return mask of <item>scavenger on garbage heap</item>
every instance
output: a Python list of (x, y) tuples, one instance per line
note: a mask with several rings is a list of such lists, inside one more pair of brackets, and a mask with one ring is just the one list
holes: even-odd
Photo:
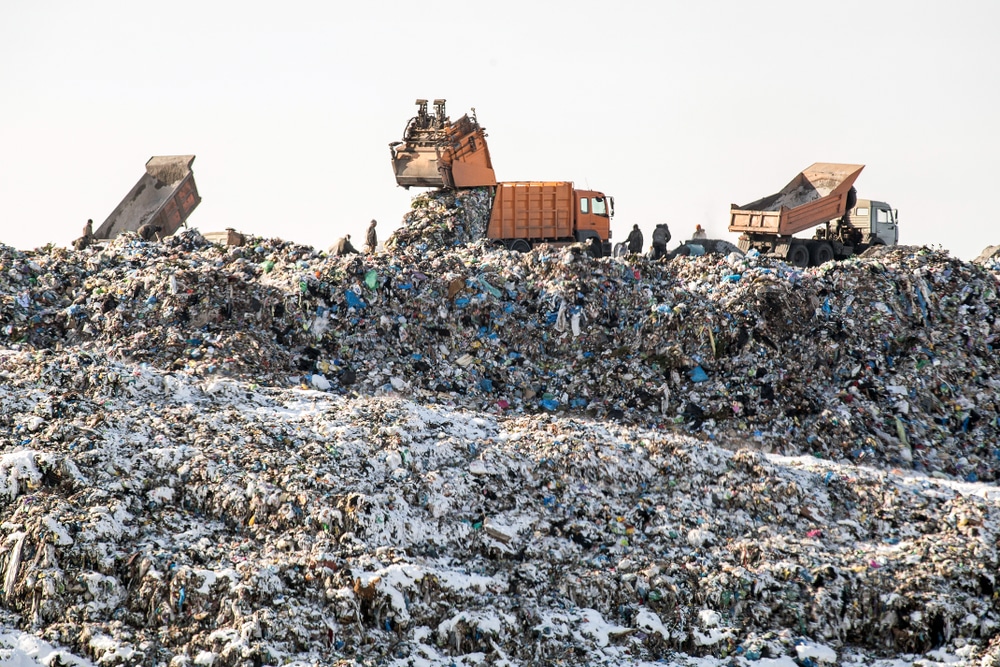
[(346, 234), (345, 236), (338, 238), (335, 244), (330, 248), (330, 253), (338, 256), (342, 256), (351, 253), (357, 254), (358, 252), (351, 243), (350, 238), (350, 234)]
[(602, 243), (600, 238), (596, 236), (589, 238), (589, 252), (593, 257), (598, 258), (602, 257), (603, 253)]
[(628, 248), (628, 252), (631, 254), (640, 254), (642, 250), (643, 240), (643, 234), (636, 223), (626, 240)]
[(83, 235), (75, 240), (72, 245), (77, 250), (82, 250), (88, 248), (93, 238), (93, 228), (92, 230), (93, 223), (92, 219), (88, 219), (83, 230)]
[(139, 227), (137, 231), (138, 234), (144, 241), (161, 240), (159, 234), (162, 229), (161, 225), (152, 225), (147, 223)]
[(691, 239), (706, 239), (707, 235), (706, 231), (702, 228), (700, 224), (696, 224), (696, 229)]
[(658, 223), (654, 229), (652, 237), (652, 247), (649, 255), (651, 259), (660, 259), (666, 255), (666, 247), (671, 238), (671, 235), (667, 224), (663, 223)]
[(377, 220), (372, 219), (368, 227), (366, 235), (366, 239), (365, 252), (369, 254), (374, 253), (378, 245), (376, 230)]

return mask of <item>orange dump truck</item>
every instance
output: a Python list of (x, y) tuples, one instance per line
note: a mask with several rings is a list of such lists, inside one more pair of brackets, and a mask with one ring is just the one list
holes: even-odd
[(502, 182), (497, 184), (486, 236), (503, 242), (511, 250), (526, 252), (536, 243), (560, 244), (582, 242), (600, 244), (602, 256), (610, 255), (610, 224), (613, 213), (613, 199), (597, 191), (575, 189), (572, 182)]
[(493, 193), (492, 209), (486, 236), (504, 243), (509, 249), (526, 252), (536, 243), (562, 244), (583, 242), (590, 243), (593, 254), (611, 255), (610, 222), (613, 215), (613, 199), (598, 191), (576, 190), (571, 182), (546, 182), (534, 181), (498, 182), (493, 169), (484, 129), (479, 124), (474, 114), (464, 116), (454, 123), (446, 116), (444, 99), (434, 100), (432, 114), (425, 99), (417, 99), (418, 113), (407, 124), (402, 141), (389, 143), (394, 174), (398, 185), (407, 188), (412, 186), (451, 189), (486, 187)]
[[(742, 206), (731, 205), (729, 231), (741, 233), (738, 244), (744, 252), (755, 249), (762, 254), (781, 258), (796, 266), (817, 266), (834, 259), (844, 259), (875, 245), (895, 245), (898, 241), (897, 212), (884, 202), (857, 199), (854, 183), (865, 165), (829, 163), (815, 163), (798, 174), (781, 191)], [(812, 238), (804, 239), (793, 235), (818, 227)]]

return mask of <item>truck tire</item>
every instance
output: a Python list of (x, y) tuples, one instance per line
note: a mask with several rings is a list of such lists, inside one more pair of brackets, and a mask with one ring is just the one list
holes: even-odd
[(530, 252), (531, 246), (529, 242), (523, 239), (514, 239), (509, 242), (509, 250), (521, 253), (525, 253)]
[(787, 261), (794, 266), (801, 268), (805, 268), (809, 265), (810, 255), (809, 251), (806, 245), (799, 243), (791, 245), (787, 257)]
[(810, 249), (810, 254), (811, 264), (814, 266), (819, 266), (834, 259), (834, 253), (830, 243), (816, 243)]

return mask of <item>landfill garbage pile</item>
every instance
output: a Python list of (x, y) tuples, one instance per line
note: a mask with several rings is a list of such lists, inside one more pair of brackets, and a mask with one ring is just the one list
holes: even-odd
[(670, 259), (679, 256), (683, 256), (700, 255), (708, 253), (724, 255), (729, 255), (734, 253), (742, 255), (743, 251), (736, 245), (728, 241), (721, 239), (691, 239), (682, 243), (676, 248), (670, 251), (667, 255)]
[(924, 248), (900, 247), (806, 271), (759, 256), (594, 259), (572, 247), (511, 254), (478, 241), (455, 246), (455, 228), (438, 222), (463, 207), (415, 206), (410, 240), (376, 255), (335, 257), (278, 239), (251, 239), (244, 247), (218, 247), (190, 229), (157, 245), (128, 234), (82, 251), (0, 249), (0, 601), (18, 627), (102, 664), (238, 665), (267, 664), (640, 664), (645, 661), (796, 659), (797, 664), (846, 663), (938, 651), (972, 666), (998, 660), (996, 572), (997, 432), (994, 339), (997, 281), (990, 269)]
[[(628, 423), (668, 425), (733, 446), (906, 468), (973, 481), (996, 481), (999, 464), (996, 339), (997, 278), (988, 268), (951, 258), (946, 252), (914, 247), (884, 248), (877, 254), (802, 271), (776, 260), (750, 255), (683, 257), (656, 263), (640, 257), (594, 259), (576, 248), (539, 248), (525, 254), (507, 252), (483, 242), (443, 248), (428, 241), (423, 249), (333, 258), (308, 246), (257, 238), (241, 248), (210, 244), (192, 230), (156, 245), (128, 235), (81, 252), (51, 249), (28, 253), (0, 249), (0, 343), (29, 349), (100, 348), (113, 358), (201, 376), (224, 375), (277, 386), (293, 383), (346, 394), (374, 395), (399, 392), (425, 402), (445, 402), (493, 413), (520, 414), (563, 412)], [(415, 206), (428, 219), (413, 226), (428, 230), (459, 207)]]
[(353, 397), (299, 388), (270, 388), (116, 362), (98, 353), (7, 351), (0, 359), (0, 412), (4, 435), (0, 462), (2, 603), (23, 629), (98, 664), (240, 665), (263, 664), (633, 664), (664, 659), (683, 665), (693, 656), (741, 660), (795, 658), (800, 665), (850, 662), (944, 650), (970, 666), (999, 658), (997, 596), (998, 488), (808, 457), (788, 458), (743, 449), (735, 452), (670, 431), (550, 415), (506, 417), (388, 397)]
[(432, 190), (416, 195), (411, 202), (411, 211), (404, 216), (401, 226), (390, 235), (384, 247), (395, 252), (412, 251), (420, 253), (429, 248), (449, 248), (475, 242), (485, 238), (490, 212), (491, 201), (488, 187), (454, 190)]

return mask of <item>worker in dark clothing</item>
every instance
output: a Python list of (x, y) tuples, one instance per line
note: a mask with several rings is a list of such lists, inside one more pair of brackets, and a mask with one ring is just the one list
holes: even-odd
[(377, 220), (372, 219), (368, 227), (366, 235), (366, 239), (365, 252), (370, 254), (375, 252), (378, 244), (376, 230)]
[(699, 239), (707, 239), (707, 232), (702, 228), (700, 224), (696, 224), (696, 229), (691, 239), (701, 240)]
[(652, 248), (650, 254), (650, 259), (659, 259), (666, 256), (666, 247), (671, 238), (671, 235), (668, 226), (664, 223), (659, 223), (654, 229), (652, 237)]
[(146, 223), (138, 228), (137, 232), (141, 239), (145, 241), (161, 240), (159, 233), (162, 229), (161, 225), (154, 225)]
[(635, 224), (626, 241), (627, 243), (629, 254), (640, 254), (642, 250), (643, 240), (644, 242), (643, 235), (637, 224)]
[(350, 238), (350, 233), (344, 236), (339, 238), (331, 249), (331, 253), (337, 256), (343, 256), (349, 254), (357, 254), (358, 252), (351, 243)]
[(589, 238), (589, 253), (595, 258), (601, 258), (603, 255), (603, 245), (601, 240), (598, 236), (594, 236)]
[(83, 250), (90, 246), (93, 239), (92, 220), (88, 219), (83, 231), (83, 235), (75, 240), (74, 239), (73, 246), (76, 250)]

